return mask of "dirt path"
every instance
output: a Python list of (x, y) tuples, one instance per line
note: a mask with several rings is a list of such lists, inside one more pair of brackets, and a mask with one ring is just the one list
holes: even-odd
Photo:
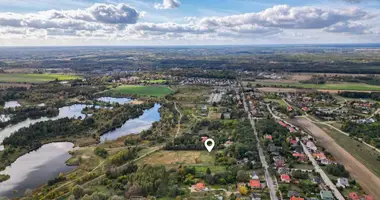
[(365, 191), (369, 194), (375, 199), (380, 199), (380, 179), (375, 175), (361, 163), (357, 160), (350, 154), (341, 147), (323, 130), (313, 123), (308, 120), (304, 118), (297, 118), (291, 121), (295, 124), (305, 128), (318, 140), (318, 144), (322, 146), (329, 152), (330, 152), (339, 163), (343, 164), (352, 177), (359, 182), (363, 189)]

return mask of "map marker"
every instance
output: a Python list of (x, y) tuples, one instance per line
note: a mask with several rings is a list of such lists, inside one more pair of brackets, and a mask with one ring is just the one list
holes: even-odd
[(205, 144), (206, 149), (210, 152), (212, 151), (215, 145), (215, 143), (213, 139), (207, 139), (204, 144)]

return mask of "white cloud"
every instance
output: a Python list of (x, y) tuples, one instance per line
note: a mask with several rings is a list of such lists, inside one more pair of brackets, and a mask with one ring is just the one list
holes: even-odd
[[(263, 41), (267, 39), (273, 41), (277, 38), (285, 37), (308, 41), (308, 35), (326, 37), (333, 34), (342, 35), (338, 33), (351, 33), (351, 35), (368, 34), (373, 34), (377, 31), (371, 31), (380, 26), (370, 22), (376, 20), (373, 14), (358, 8), (336, 9), (312, 7), (291, 7), (287, 5), (280, 5), (269, 8), (262, 11), (221, 17), (206, 17), (202, 18), (192, 17), (183, 18), (182, 23), (170, 22), (161, 23), (143, 22), (138, 22), (143, 13), (125, 4), (95, 4), (85, 9), (71, 10), (50, 10), (39, 12), (23, 14), (13, 13), (0, 13), (0, 38), (21, 38), (26, 40), (30, 38), (58, 40), (81, 40), (134, 41), (184, 41), (189, 40), (206, 41), (243, 41), (258, 40)], [(306, 30), (315, 33), (304, 34)], [(368, 21), (371, 26), (367, 25)]]
[(342, 21), (365, 19), (370, 17), (369, 13), (357, 8), (352, 9), (343, 9), (339, 10), (310, 7), (291, 7), (287, 5), (278, 5), (257, 13), (249, 13), (224, 17), (211, 17), (202, 19), (200, 23), (210, 26), (219, 26), (230, 27), (247, 24), (258, 25), (269, 27), (273, 27), (295, 29), (309, 29), (324, 28)]
[(163, 0), (163, 1), (162, 5), (161, 3), (156, 3), (154, 7), (157, 9), (169, 9), (178, 8), (180, 5), (181, 4), (179, 0)]
[(369, 34), (373, 33), (369, 30), (371, 28), (367, 25), (362, 23), (356, 22), (341, 22), (337, 23), (328, 27), (324, 28), (324, 31), (328, 32), (337, 33), (342, 33), (359, 34)]
[(82, 30), (97, 30), (113, 24), (135, 24), (141, 15), (137, 10), (125, 4), (112, 5), (110, 4), (95, 4), (87, 9), (69, 10), (64, 10), (60, 11), (54, 10), (50, 10), (41, 12), (25, 14), (9, 13), (0, 13), (0, 26), (37, 28), (38, 29), (54, 28)]

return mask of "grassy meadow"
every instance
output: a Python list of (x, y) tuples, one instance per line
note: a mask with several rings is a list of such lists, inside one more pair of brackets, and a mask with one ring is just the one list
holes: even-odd
[(148, 96), (163, 97), (172, 93), (174, 92), (166, 86), (153, 86), (133, 85), (123, 85), (121, 86), (120, 86), (111, 90), (112, 91), (118, 93), (124, 94), (128, 94), (132, 95), (135, 94), (139, 96)]
[(57, 79), (61, 81), (78, 79), (82, 77), (79, 76), (70, 74), (30, 74), (12, 73), (6, 74), (2, 73), (1, 75), (0, 73), (0, 82), (7, 83), (41, 83), (46, 82), (53, 81)]

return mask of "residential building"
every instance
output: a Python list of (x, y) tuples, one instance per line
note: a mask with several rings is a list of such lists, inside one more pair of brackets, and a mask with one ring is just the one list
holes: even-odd
[(320, 196), (322, 200), (334, 200), (334, 197), (331, 191), (323, 190), (321, 191), (320, 192)]
[(286, 183), (290, 183), (291, 181), (291, 179), (289, 175), (287, 174), (282, 174), (280, 177), (281, 181)]
[(346, 178), (338, 178), (337, 181), (336, 186), (339, 187), (343, 187), (344, 188), (349, 186), (349, 180)]

